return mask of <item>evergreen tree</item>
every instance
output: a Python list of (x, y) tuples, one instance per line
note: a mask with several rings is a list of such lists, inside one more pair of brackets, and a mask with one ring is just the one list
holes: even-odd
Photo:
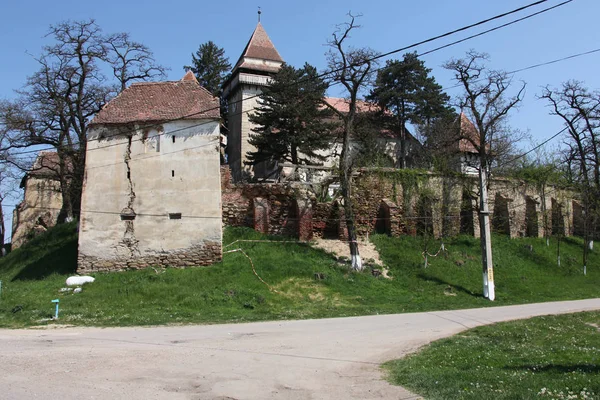
[(211, 41), (201, 44), (195, 54), (192, 54), (192, 66), (184, 66), (184, 70), (191, 70), (195, 75), (200, 85), (207, 89), (215, 96), (219, 96), (221, 92), (221, 86), (226, 79), (231, 67), (228, 57), (226, 57), (224, 49), (219, 47), (213, 41)]
[(280, 70), (273, 78), (269, 86), (265, 87), (260, 97), (259, 104), (254, 113), (249, 116), (250, 121), (257, 126), (249, 139), (249, 143), (256, 147), (256, 151), (248, 152), (249, 163), (256, 165), (261, 162), (273, 160), (290, 162), (294, 164), (318, 164), (326, 159), (317, 152), (330, 147), (333, 139), (331, 132), (334, 125), (330, 120), (331, 112), (323, 104), (327, 84), (319, 77), (316, 68), (308, 64), (299, 69), (284, 64)]
[(448, 95), (443, 92), (441, 86), (437, 84), (434, 77), (430, 76), (431, 69), (425, 67), (424, 62), (418, 59), (416, 53), (406, 53), (401, 60), (388, 60), (385, 67), (378, 72), (375, 85), (368, 98), (380, 105), (381, 109), (391, 112), (388, 118), (390, 123), (400, 135), (401, 143), (401, 166), (406, 169), (406, 150), (407, 124), (429, 124), (435, 119), (453, 112), (448, 103), (450, 99)]

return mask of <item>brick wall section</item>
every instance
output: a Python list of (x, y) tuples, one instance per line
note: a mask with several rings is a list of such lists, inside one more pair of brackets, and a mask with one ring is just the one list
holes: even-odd
[(157, 252), (156, 254), (139, 257), (132, 260), (128, 259), (101, 259), (80, 255), (78, 257), (78, 274), (85, 274), (94, 272), (113, 271), (120, 271), (136, 269), (142, 269), (150, 267), (171, 267), (178, 268), (202, 266), (210, 265), (222, 259), (222, 251), (220, 242), (205, 242), (204, 244), (195, 247), (175, 251), (163, 252)]
[(356, 232), (359, 237), (364, 237), (369, 233), (374, 232), (376, 227), (382, 199), (386, 198), (392, 200), (394, 196), (392, 182), (384, 177), (380, 176), (364, 174), (355, 178), (353, 192), (353, 199), (356, 224)]
[[(259, 214), (266, 223), (260, 226), (260, 231), (267, 234), (298, 237), (298, 220), (296, 199), (302, 199), (307, 197), (305, 188), (290, 184), (254, 183), (244, 183), (232, 184), (231, 174), (228, 166), (221, 166), (222, 184), (222, 221), (225, 226), (244, 226), (254, 228)], [(259, 203), (255, 202), (257, 198), (262, 199)]]
[(312, 228), (313, 230), (313, 237), (318, 238), (330, 238), (339, 236), (339, 217), (338, 204), (335, 202), (330, 202), (328, 203), (316, 203), (314, 207), (313, 214)]

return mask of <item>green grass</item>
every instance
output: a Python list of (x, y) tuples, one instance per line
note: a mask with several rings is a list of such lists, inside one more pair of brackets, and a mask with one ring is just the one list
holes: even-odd
[[(74, 224), (67, 224), (53, 229), (0, 260), (0, 279), (3, 285), (0, 300), (0, 327), (18, 327), (54, 323), (48, 320), (53, 312), (52, 299), (60, 298), (61, 312), (59, 322), (64, 324), (108, 326), (231, 322), (332, 317), (467, 308), (522, 303), (600, 297), (600, 257), (597, 251), (591, 254), (587, 276), (583, 276), (580, 263), (582, 242), (576, 238), (562, 242), (562, 267), (556, 267), (556, 242), (549, 247), (540, 239), (511, 239), (494, 236), (494, 248), (497, 301), (492, 303), (482, 297), (479, 241), (469, 237), (458, 237), (447, 242), (448, 253), (431, 259), (429, 268), (424, 269), (421, 253), (425, 239), (408, 237), (394, 238), (378, 235), (372, 237), (394, 279), (375, 278), (367, 271), (355, 274), (329, 254), (305, 244), (291, 243), (239, 243), (229, 248), (242, 247), (253, 260), (258, 274), (277, 291), (272, 291), (253, 274), (249, 261), (240, 253), (225, 254), (223, 262), (207, 267), (184, 269), (147, 270), (95, 274), (96, 282), (85, 286), (83, 292), (75, 295), (59, 293), (66, 278), (76, 270), (77, 235)], [(224, 244), (240, 239), (284, 239), (264, 236), (248, 229), (230, 228), (225, 231)], [(323, 273), (326, 279), (314, 280), (315, 273)], [(428, 246), (434, 250), (440, 243), (431, 241)], [(532, 253), (525, 245), (533, 245)]]
[(600, 311), (567, 315), (539, 317), (528, 320), (509, 322), (476, 328), (447, 339), (436, 341), (418, 352), (403, 359), (385, 363), (384, 368), (388, 371), (390, 382), (401, 385), (429, 399), (600, 399)]

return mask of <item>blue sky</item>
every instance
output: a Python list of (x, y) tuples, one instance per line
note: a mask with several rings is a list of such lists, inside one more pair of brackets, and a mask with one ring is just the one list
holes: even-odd
[[(346, 12), (362, 13), (361, 29), (353, 34), (352, 44), (357, 47), (368, 46), (380, 52), (385, 52), (527, 4), (534, 0), (485, 1), (481, 0), (361, 1), (307, 0), (300, 2), (261, 0), (254, 2), (230, 0), (226, 2), (184, 1), (157, 2), (149, 0), (107, 0), (100, 2), (62, 0), (46, 1), (35, 0), (25, 1), (5, 0), (0, 3), (0, 48), (3, 61), (0, 65), (0, 99), (10, 99), (37, 67), (32, 55), (39, 54), (43, 45), (49, 43), (45, 35), (49, 25), (68, 19), (75, 20), (94, 18), (106, 33), (126, 31), (153, 50), (157, 61), (170, 68), (169, 79), (180, 79), (183, 74), (182, 66), (190, 62), (191, 55), (201, 43), (212, 40), (224, 49), (233, 64), (239, 56), (257, 23), (257, 5), (262, 7), (262, 23), (282, 56), (288, 63), (297, 66), (307, 62), (325, 70), (326, 41), (337, 24), (346, 21)], [(423, 60), (443, 87), (453, 86), (451, 75), (440, 66), (449, 58), (462, 56), (471, 48), (489, 53), (491, 57), (491, 67), (510, 71), (574, 54), (600, 48), (600, 33), (597, 27), (600, 4), (599, 0), (575, 0), (569, 4), (534, 18), (453, 47), (425, 56)], [(516, 74), (515, 79), (527, 82), (527, 91), (520, 109), (511, 116), (511, 127), (530, 131), (534, 140), (540, 142), (563, 128), (558, 118), (550, 116), (544, 102), (535, 98), (545, 84), (556, 86), (569, 79), (581, 80), (592, 89), (600, 88), (598, 69), (600, 53)], [(454, 37), (415, 49), (425, 51), (451, 41)], [(558, 4), (560, 0), (550, 0), (534, 10)], [(513, 18), (509, 17), (486, 26), (492, 27)], [(524, 142), (520, 146), (526, 150), (532, 143)], [(475, 33), (486, 28), (480, 28), (469, 32)], [(456, 35), (456, 39), (469, 34)], [(447, 92), (454, 95), (456, 89)]]

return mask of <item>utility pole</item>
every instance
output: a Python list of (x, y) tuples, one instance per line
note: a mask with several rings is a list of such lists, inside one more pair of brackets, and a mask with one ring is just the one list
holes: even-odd
[(491, 240), (490, 217), (488, 203), (487, 180), (487, 166), (484, 158), (480, 164), (479, 176), (480, 194), (480, 206), (479, 217), (482, 252), (483, 280), (483, 296), (487, 298), (491, 301), (495, 301), (495, 290), (493, 270), (492, 249)]
[[(461, 111), (460, 120), (458, 126), (459, 132), (458, 141), (464, 140), (478, 151), (479, 159), (479, 185), (480, 195), (479, 214), (483, 275), (483, 295), (491, 301), (495, 301), (495, 291), (492, 254), (490, 219), (488, 204), (488, 194), (487, 190), (489, 169), (491, 165), (491, 158), (495, 150), (491, 147), (495, 141), (494, 136), (498, 139), (498, 135), (508, 142), (515, 143), (508, 133), (503, 129), (503, 122), (511, 109), (519, 104), (522, 99), (525, 88), (524, 82), (514, 96), (507, 96), (507, 91), (511, 84), (512, 77), (507, 72), (488, 70), (483, 63), (489, 59), (487, 55), (473, 51), (469, 51), (464, 59), (452, 59), (445, 64), (444, 68), (453, 71), (456, 79), (464, 88), (463, 94), (458, 96), (457, 102), (461, 109), (466, 108), (474, 119), (472, 123)], [(463, 128), (463, 119), (466, 124)]]

